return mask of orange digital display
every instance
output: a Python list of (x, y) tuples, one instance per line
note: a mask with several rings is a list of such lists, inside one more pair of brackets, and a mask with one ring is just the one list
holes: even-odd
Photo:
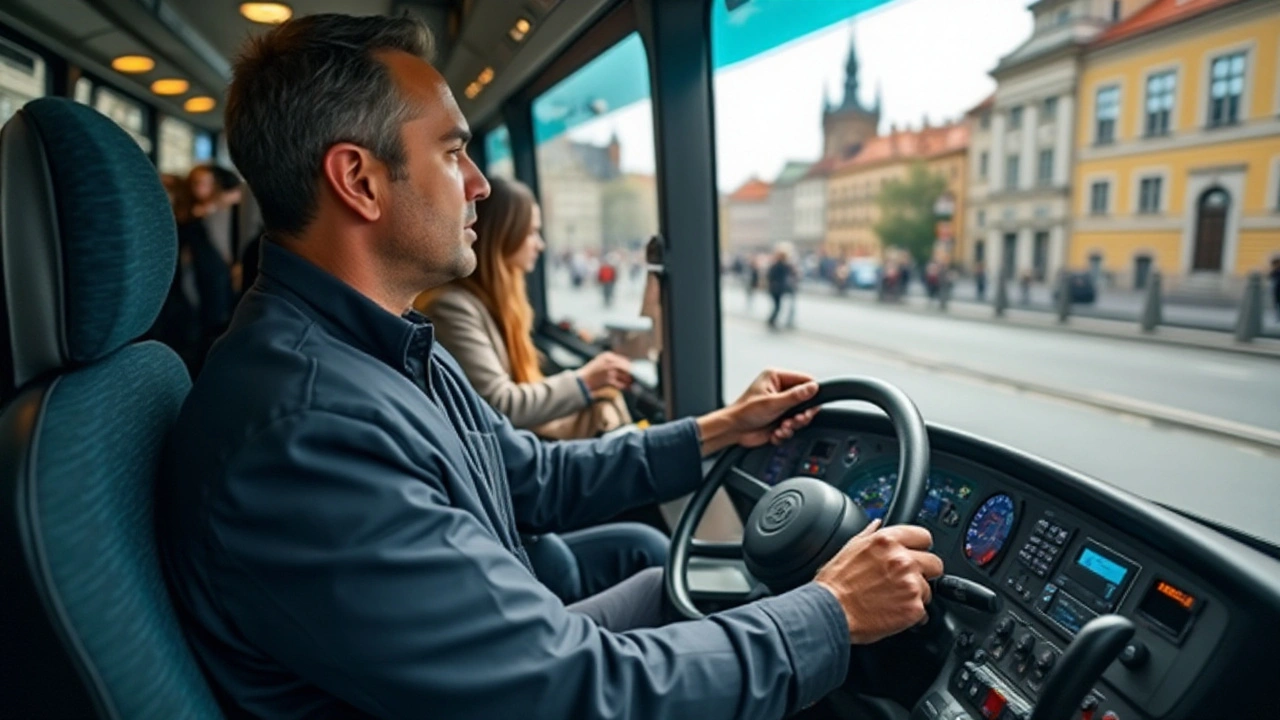
[(1170, 599), (1176, 602), (1184, 608), (1190, 610), (1195, 604), (1197, 598), (1163, 581), (1158, 581), (1156, 585), (1156, 590)]

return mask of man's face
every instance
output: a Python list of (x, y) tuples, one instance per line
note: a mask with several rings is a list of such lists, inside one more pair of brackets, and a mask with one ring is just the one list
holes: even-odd
[(477, 262), (472, 246), (477, 237), (471, 227), (476, 218), (475, 203), (489, 195), (489, 184), (465, 150), (470, 137), (466, 122), (442, 76), (425, 61), (399, 51), (382, 56), (406, 101), (418, 111), (418, 116), (402, 125), (400, 133), (407, 160), (402, 179), (391, 184), (391, 200), (384, 216), (383, 248), (407, 282), (420, 283), (423, 290), (473, 273)]

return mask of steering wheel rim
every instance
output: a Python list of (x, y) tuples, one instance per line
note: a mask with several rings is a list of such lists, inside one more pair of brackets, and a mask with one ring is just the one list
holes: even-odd
[[(926, 426), (918, 408), (902, 390), (884, 381), (868, 377), (846, 377), (821, 382), (815, 396), (784, 413), (782, 417), (789, 417), (809, 409), (832, 402), (852, 400), (870, 402), (888, 415), (900, 444), (898, 476), (893, 499), (885, 514), (884, 525), (911, 523), (918, 513), (926, 493), (930, 451)], [(694, 493), (676, 525), (665, 571), (666, 593), (674, 606), (685, 618), (696, 619), (704, 617), (693, 601), (687, 579), (687, 572), (693, 548), (701, 555), (721, 557), (741, 557), (742, 543), (703, 543), (694, 540), (693, 535), (715, 494), (723, 487), (734, 488), (755, 502), (770, 488), (761, 481), (737, 469), (738, 462), (748, 449), (738, 446), (726, 450), (700, 488)]]

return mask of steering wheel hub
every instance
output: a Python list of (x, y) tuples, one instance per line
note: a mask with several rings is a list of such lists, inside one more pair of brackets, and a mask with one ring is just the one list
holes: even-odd
[(743, 558), (748, 571), (775, 593), (783, 592), (810, 580), (821, 565), (835, 553), (844, 542), (865, 527), (868, 521), (864, 512), (843, 493), (827, 483), (809, 477), (795, 477), (780, 483), (763, 496), (748, 516), (743, 539)]

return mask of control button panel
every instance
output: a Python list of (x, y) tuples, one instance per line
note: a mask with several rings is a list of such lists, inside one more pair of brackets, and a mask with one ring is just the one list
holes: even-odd
[(1046, 578), (1051, 574), (1066, 545), (1069, 543), (1074, 531), (1057, 523), (1050, 513), (1046, 513), (1033, 527), (1032, 533), (1018, 554), (1019, 563), (1040, 579)]

